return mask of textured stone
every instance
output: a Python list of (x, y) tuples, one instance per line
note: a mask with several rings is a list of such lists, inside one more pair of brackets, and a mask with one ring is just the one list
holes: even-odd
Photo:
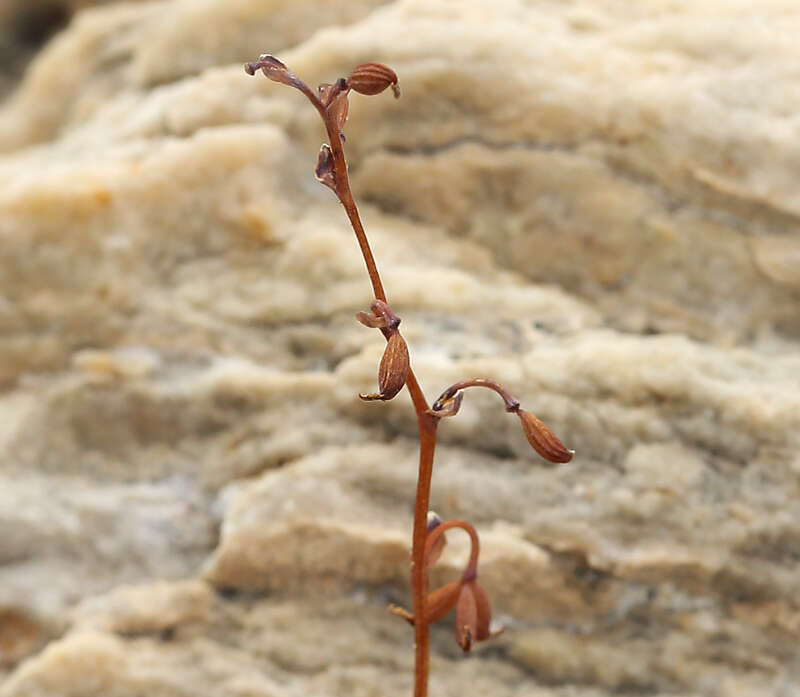
[[(386, 404), (361, 404), (355, 395), (374, 390), (384, 339), (352, 319), (373, 297), (342, 209), (312, 172), (324, 130), (302, 95), (241, 70), (241, 63), (269, 50), (314, 84), (344, 75), (363, 61), (386, 61), (398, 74), (404, 98), (352, 96), (346, 145), (355, 192), (415, 369), (430, 400), (459, 378), (497, 378), (578, 453), (570, 465), (544, 466), (496, 395), (471, 389), (458, 416), (441, 424), (431, 503), (443, 518), (468, 518), (481, 533), (480, 581), (505, 632), (463, 659), (449, 617), (432, 629), (431, 695), (600, 697), (628, 692), (651, 695), (791, 695), (798, 684), (800, 504), (800, 202), (797, 191), (797, 12), (789, 0), (758, 3), (580, 0), (570, 3), (274, 0), (160, 0), (84, 10), (42, 50), (0, 115), (0, 697), (75, 696), (394, 697), (412, 692), (412, 633), (383, 606), (409, 603), (408, 555), (416, 469), (416, 424), (406, 393)], [(435, 584), (455, 579), (468, 555), (467, 537), (455, 530), (431, 578)]]
[(108, 4), (116, 0), (5, 0), (0, 6), (0, 101), (15, 87), (28, 62), (48, 39), (68, 24), (72, 16), (81, 9), (98, 4)]

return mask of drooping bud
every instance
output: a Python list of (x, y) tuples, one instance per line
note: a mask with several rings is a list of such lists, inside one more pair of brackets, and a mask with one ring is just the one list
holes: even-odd
[(377, 400), (387, 401), (395, 397), (405, 384), (409, 372), (410, 362), (407, 344), (399, 332), (395, 330), (389, 336), (379, 368), (378, 379), (379, 392), (374, 394), (359, 394), (360, 398), (366, 401)]
[(567, 463), (573, 458), (574, 451), (567, 449), (554, 433), (540, 420), (532, 414), (519, 408), (516, 412), (520, 419), (526, 438), (535, 451), (543, 458), (554, 463)]
[(318, 155), (318, 161), (315, 170), (315, 175), (317, 180), (334, 191), (336, 191), (334, 172), (334, 163), (332, 153), (330, 148), (327, 144), (323, 144)]
[(366, 63), (356, 67), (347, 79), (347, 84), (349, 88), (363, 95), (377, 95), (391, 85), (395, 98), (399, 98), (400, 93), (397, 76), (394, 71), (382, 64), (376, 63)]
[(456, 616), (455, 633), (456, 641), (464, 652), (468, 652), (471, 648), (473, 641), (477, 640), (477, 628), (478, 620), (476, 600), (473, 591), (473, 582), (462, 583), (456, 607)]

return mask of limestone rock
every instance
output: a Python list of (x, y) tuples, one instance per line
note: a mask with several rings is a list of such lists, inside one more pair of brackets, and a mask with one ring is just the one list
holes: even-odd
[[(357, 393), (373, 391), (384, 338), (353, 320), (373, 295), (345, 214), (312, 173), (324, 132), (300, 94), (241, 70), (262, 51), (276, 53), (313, 86), (371, 60), (387, 62), (399, 75), (404, 98), (352, 96), (345, 134), (353, 185), (386, 287), (429, 401), (458, 379), (481, 375), (499, 380), (578, 452), (572, 463), (552, 468), (539, 460), (495, 394), (470, 390), (457, 417), (441, 423), (431, 503), (443, 518), (468, 518), (481, 534), (480, 579), (506, 632), (463, 659), (449, 617), (432, 629), (431, 695), (600, 697), (618, 695), (792, 695), (798, 685), (800, 502), (800, 219), (796, 71), (800, 20), (789, 0), (752, 4), (593, 0), (568, 3), (274, 0), (159, 0), (85, 9), (36, 56), (0, 117), (0, 697), (74, 696), (393, 697), (412, 692), (412, 632), (384, 606), (409, 603), (408, 560), (416, 469), (416, 423), (407, 393), (383, 405), (359, 403)], [(453, 531), (431, 582), (456, 579), (468, 554), (467, 540)]]

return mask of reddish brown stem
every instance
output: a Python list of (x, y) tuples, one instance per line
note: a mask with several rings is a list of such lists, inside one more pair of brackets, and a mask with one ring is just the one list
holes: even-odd
[[(429, 506), (432, 473), (437, 431), (438, 419), (428, 414), (428, 404), (412, 369), (409, 369), (406, 385), (416, 412), (420, 444), (419, 464), (412, 539), (411, 581), (413, 614), (418, 620), (415, 624), (415, 676), (414, 697), (426, 697), (429, 668), (429, 635), (426, 617), (426, 602), (428, 585), (424, 562), (424, 549), (427, 530), (427, 514)], [(386, 303), (386, 298), (378, 271), (355, 204), (350, 189), (339, 136), (328, 127), (329, 136), (337, 145), (332, 147), (336, 173), (344, 171), (344, 175), (336, 174), (337, 192), (355, 231), (376, 297)]]
[(414, 626), (415, 642), (415, 666), (414, 697), (426, 697), (429, 671), (429, 636), (427, 616), (428, 575), (425, 566), (425, 545), (427, 534), (427, 512), (429, 507), (432, 473), (437, 431), (438, 419), (428, 414), (425, 400), (413, 374), (409, 374), (408, 387), (413, 399), (416, 392), (419, 396), (423, 408), (419, 409), (415, 399), (420, 443), (418, 476), (413, 525), (411, 573), (412, 608), (416, 621)]
[[(471, 552), (461, 580), (468, 583), (475, 580), (479, 547), (477, 534), (472, 526), (461, 520), (445, 522), (428, 533), (427, 522), (438, 421), (444, 416), (455, 414), (460, 403), (459, 391), (468, 387), (480, 386), (494, 390), (503, 398), (507, 411), (517, 413), (522, 420), (528, 438), (539, 452), (544, 451), (552, 457), (559, 457), (568, 452), (545, 426), (520, 409), (519, 402), (497, 383), (479, 378), (456, 383), (443, 393), (430, 410), (414, 373), (409, 367), (405, 383), (416, 411), (420, 445), (418, 481), (415, 502), (411, 562), (411, 583), (415, 638), (415, 662), (414, 697), (426, 697), (429, 668), (429, 640), (427, 615), (428, 577), (426, 559), (432, 545), (445, 530), (457, 527), (464, 529), (471, 537)], [(372, 304), (375, 318), (384, 317), (382, 323), (363, 317), (358, 318), (369, 327), (380, 327), (387, 341), (397, 334), (397, 321), (391, 326), (391, 319), (379, 304), (387, 302), (385, 291), (351, 191), (343, 148), (341, 131), (347, 116), (347, 94), (351, 88), (364, 94), (376, 94), (390, 86), (398, 97), (396, 74), (385, 66), (373, 63), (361, 65), (351, 73), (350, 80), (341, 79), (332, 85), (321, 85), (319, 97), (279, 60), (264, 53), (257, 61), (246, 64), (245, 69), (251, 76), (259, 69), (270, 79), (298, 89), (306, 96), (323, 119), (330, 144), (320, 151), (316, 172), (318, 179), (325, 185), (333, 189), (344, 208), (355, 233), (378, 305)]]
[(461, 581), (466, 582), (473, 580), (477, 577), (477, 565), (479, 553), (479, 539), (475, 528), (468, 522), (461, 520), (449, 520), (438, 525), (430, 532), (426, 540), (424, 557), (427, 558), (435, 542), (445, 531), (455, 528), (461, 528), (469, 534), (471, 545), (470, 556), (467, 564), (462, 574)]
[(458, 382), (446, 389), (434, 403), (432, 407), (433, 411), (437, 411), (441, 409), (448, 400), (455, 396), (457, 392), (463, 389), (471, 387), (482, 387), (490, 389), (498, 393), (504, 401), (506, 411), (511, 412), (515, 412), (519, 410), (520, 404), (518, 400), (506, 390), (503, 386), (496, 382), (489, 379), (481, 378), (473, 378)]
[(338, 127), (331, 119), (324, 118), (327, 133), (334, 163), (334, 172), (337, 195), (345, 210), (355, 233), (373, 288), (374, 297), (386, 303), (386, 296), (378, 270), (355, 203), (351, 192), (345, 159)]
[[(413, 613), (418, 620), (415, 624), (415, 668), (414, 697), (426, 697), (429, 669), (429, 635), (426, 615), (426, 602), (428, 585), (424, 562), (424, 553), (433, 463), (436, 440), (438, 420), (428, 414), (428, 403), (411, 368), (406, 383), (416, 413), (420, 444), (418, 477), (415, 504), (412, 540), (411, 580)], [(346, 162), (337, 124), (325, 116), (325, 111), (318, 99), (309, 90), (304, 92), (312, 101), (323, 116), (329, 140), (334, 165), (335, 191), (346, 212), (355, 233), (373, 289), (374, 296), (385, 303), (387, 300), (380, 276), (350, 188)]]

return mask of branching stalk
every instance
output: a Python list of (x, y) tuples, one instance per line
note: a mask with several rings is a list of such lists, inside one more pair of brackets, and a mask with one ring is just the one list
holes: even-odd
[[(474, 528), (464, 521), (446, 521), (429, 529), (428, 518), (434, 455), (439, 421), (458, 412), (464, 388), (479, 386), (495, 390), (503, 399), (507, 410), (520, 416), (526, 436), (538, 453), (553, 461), (566, 462), (572, 455), (536, 417), (521, 410), (519, 402), (497, 383), (480, 378), (462, 381), (449, 387), (430, 408), (410, 364), (406, 345), (398, 330), (399, 319), (390, 308), (377, 266), (351, 191), (343, 146), (343, 130), (349, 109), (348, 94), (351, 90), (367, 95), (375, 95), (390, 87), (397, 98), (400, 94), (395, 73), (383, 64), (367, 63), (356, 67), (347, 79), (341, 78), (334, 83), (320, 85), (317, 95), (285, 65), (271, 55), (263, 54), (258, 60), (245, 65), (246, 72), (253, 75), (259, 70), (270, 79), (297, 89), (305, 95), (322, 118), (329, 142), (321, 147), (316, 169), (317, 179), (333, 191), (344, 208), (357, 239), (373, 291), (372, 316), (362, 312), (356, 318), (367, 326), (380, 329), (388, 343), (379, 371), (379, 392), (361, 397), (370, 400), (390, 400), (404, 385), (408, 390), (416, 413), (419, 442), (419, 466), (414, 511), (410, 572), (413, 614), (395, 608), (395, 612), (414, 624), (415, 654), (414, 697), (427, 697), (429, 666), (429, 603), (433, 608), (431, 619), (439, 619), (456, 605), (456, 640), (464, 651), (469, 651), (473, 643), (493, 636), (489, 626), (491, 616), (487, 596), (476, 582), (479, 550), (478, 536)], [(430, 553), (435, 543), (444, 544), (444, 532), (457, 527), (464, 529), (471, 537), (470, 558), (460, 580), (428, 594), (428, 570)]]

